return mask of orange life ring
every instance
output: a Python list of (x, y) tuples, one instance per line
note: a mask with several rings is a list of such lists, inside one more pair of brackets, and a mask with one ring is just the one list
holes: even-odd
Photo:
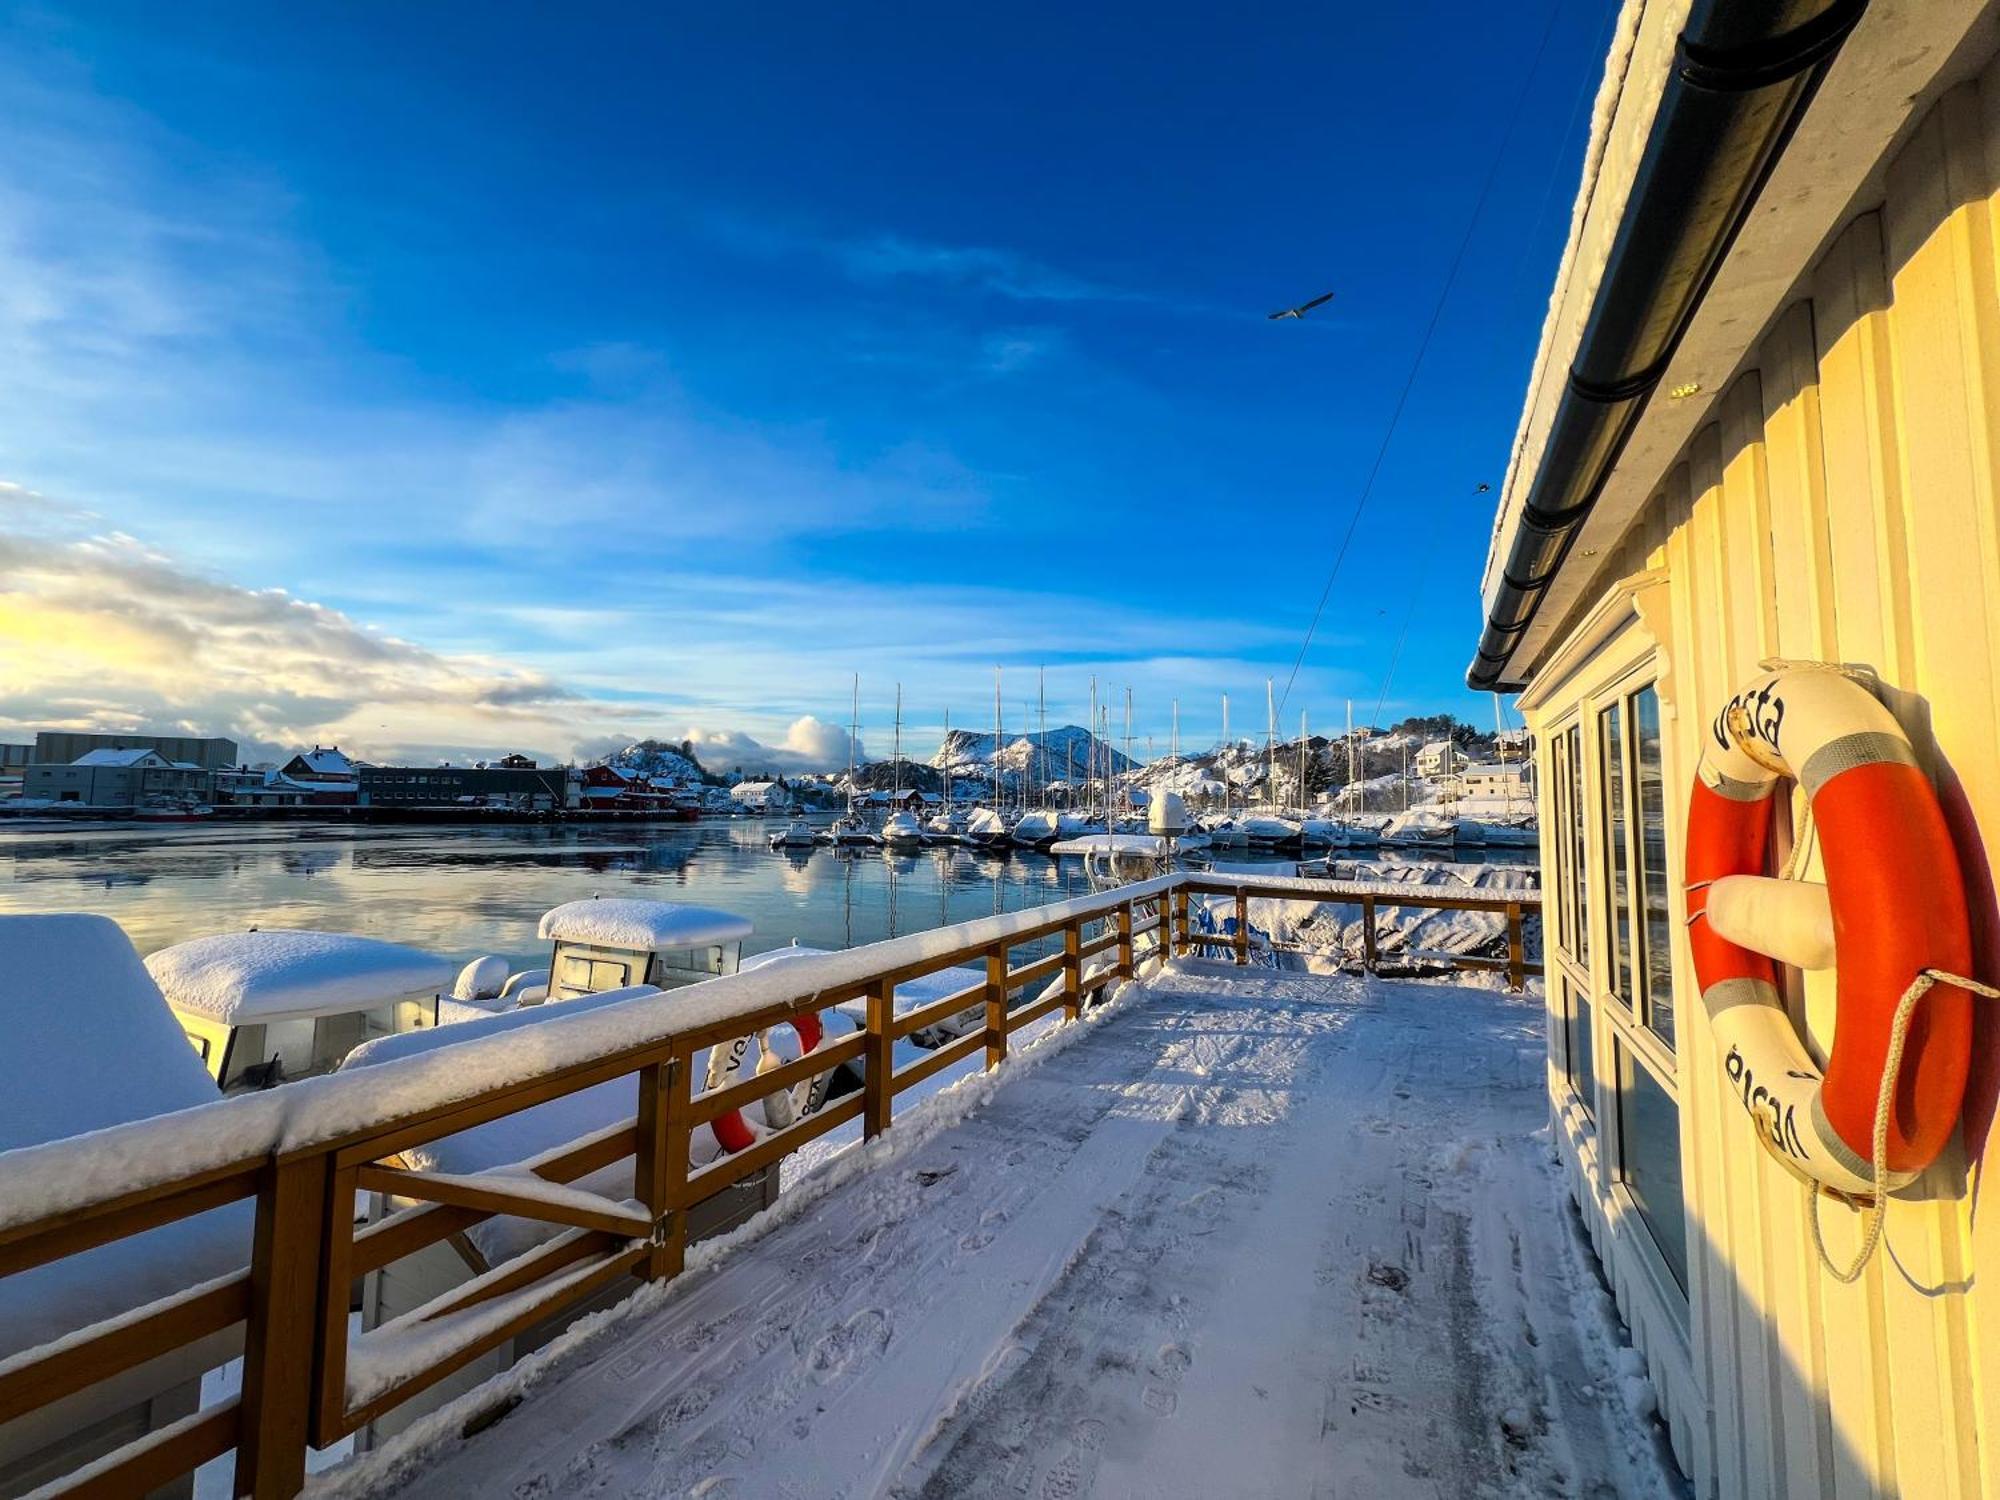
[[(1849, 1194), (1872, 1191), (1874, 1127), (1896, 1011), (1906, 989), (1926, 969), (1964, 975), (1971, 965), (1970, 925), (1959, 862), (1937, 797), (1897, 720), (1865, 686), (1839, 670), (1809, 664), (1767, 672), (1727, 702), (1706, 734), (1688, 814), (1686, 846), (1687, 915), (1695, 974), (1730, 1084), (1769, 1148), (1807, 1177)], [(1774, 794), (1788, 779), (1804, 787), (1822, 843), (1837, 979), (1836, 1029), (1824, 1074), (1814, 1065), (1782, 1006), (1771, 942), (1752, 948), (1762, 934), (1717, 928), (1722, 897), (1778, 884), (1765, 877)], [(1939, 981), (1913, 1013), (1887, 1125), (1886, 1161), (1892, 1186), (1906, 1182), (1931, 1163), (1947, 1143), (1959, 1115), (1970, 1060), (1971, 1000), (1962, 987)]]
[[(711, 1126), (717, 1142), (724, 1153), (734, 1154), (748, 1148), (758, 1140), (758, 1133), (743, 1116), (740, 1109), (732, 1109), (716, 1117)], [(740, 1079), (750, 1040), (747, 1036), (730, 1044), (725, 1052), (719, 1049), (711, 1056), (707, 1089), (729, 1086)], [(817, 1013), (809, 1012), (794, 1019), (791, 1023), (800, 1040), (802, 1056), (817, 1049), (824, 1036), (824, 1028)]]

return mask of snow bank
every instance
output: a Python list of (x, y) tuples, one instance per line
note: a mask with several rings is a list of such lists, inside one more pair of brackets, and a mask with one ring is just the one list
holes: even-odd
[(439, 990), (452, 981), (454, 969), (448, 961), (409, 947), (353, 935), (297, 930), (273, 929), (214, 935), (162, 949), (145, 959), (145, 965), (171, 1005), (229, 1026), (265, 1022), (291, 1017), (360, 1009), (414, 993)]
[(539, 939), (579, 942), (618, 948), (651, 950), (685, 948), (740, 940), (751, 935), (753, 928), (749, 920), (725, 911), (643, 899), (594, 899), (568, 902), (545, 913), (538, 926)]

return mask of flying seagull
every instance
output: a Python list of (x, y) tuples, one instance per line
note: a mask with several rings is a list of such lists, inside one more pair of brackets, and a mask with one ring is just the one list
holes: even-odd
[(1269, 320), (1301, 319), (1310, 311), (1332, 300), (1334, 293), (1330, 291), (1298, 306), (1268, 314)]

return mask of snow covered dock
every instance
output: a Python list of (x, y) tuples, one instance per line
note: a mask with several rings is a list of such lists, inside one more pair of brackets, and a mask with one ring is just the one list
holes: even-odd
[(652, 1287), (357, 1463), (315, 1481), (316, 1493), (427, 1496), (1306, 1495), (1673, 1494), (1644, 1391), (1550, 1162), (1540, 1000), (1484, 988), (1237, 968), (1181, 957), (1103, 1006), (899, 1117), (893, 1132), (826, 1162), (757, 1223), (691, 1255), (687, 1275)]

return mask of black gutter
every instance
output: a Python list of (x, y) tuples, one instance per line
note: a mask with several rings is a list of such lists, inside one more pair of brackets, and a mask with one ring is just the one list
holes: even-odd
[(1517, 643), (1528, 628), (1758, 195), (1840, 46), (1866, 8), (1867, 0), (1696, 0), (1683, 34), (1605, 271), (1502, 570), (1502, 581), (1466, 683), (1477, 691), (1497, 690)]

